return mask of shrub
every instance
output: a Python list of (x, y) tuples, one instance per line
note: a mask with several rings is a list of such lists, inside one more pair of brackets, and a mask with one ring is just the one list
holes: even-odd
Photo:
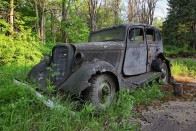
[(0, 35), (0, 66), (3, 65), (9, 65), (14, 63), (17, 64), (30, 64), (39, 62), (42, 57), (43, 57), (41, 52), (40, 49), (42, 45), (40, 43), (36, 42), (35, 38), (27, 34), (23, 33), (18, 33), (13, 37), (2, 35)]

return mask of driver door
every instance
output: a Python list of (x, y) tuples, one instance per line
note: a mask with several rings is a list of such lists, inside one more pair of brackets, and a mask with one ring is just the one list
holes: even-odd
[(144, 73), (146, 72), (147, 54), (147, 48), (146, 43), (144, 37), (144, 27), (141, 26), (137, 27), (139, 26), (131, 28), (130, 29), (128, 33), (127, 40), (127, 45), (125, 57), (124, 61), (123, 72), (126, 75), (135, 75), (139, 74)]

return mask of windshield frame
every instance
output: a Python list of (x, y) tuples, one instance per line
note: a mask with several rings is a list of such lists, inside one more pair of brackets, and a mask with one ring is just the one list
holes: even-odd
[(97, 33), (105, 32), (106, 31), (113, 30), (121, 28), (123, 29), (123, 33), (122, 31), (123, 35), (123, 40), (105, 40), (106, 41), (126, 41), (127, 29), (126, 27), (121, 25), (122, 26), (116, 26), (102, 29), (98, 31), (93, 32), (89, 35), (88, 42), (104, 42), (104, 40), (103, 41), (92, 41), (90, 40), (91, 36)]

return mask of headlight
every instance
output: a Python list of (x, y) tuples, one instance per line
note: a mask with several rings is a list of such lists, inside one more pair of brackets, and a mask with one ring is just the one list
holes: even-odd
[(46, 64), (47, 65), (49, 65), (51, 62), (51, 56), (45, 56), (43, 60)]
[(77, 52), (75, 56), (75, 64), (81, 64), (83, 62), (84, 58), (84, 54), (80, 52)]

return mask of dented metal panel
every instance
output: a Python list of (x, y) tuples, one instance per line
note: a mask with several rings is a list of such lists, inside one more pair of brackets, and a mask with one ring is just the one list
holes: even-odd
[(141, 40), (135, 40), (136, 36), (134, 34), (134, 40), (131, 40), (130, 35), (132, 38), (132, 34), (130, 33), (128, 34), (127, 41), (127, 45), (125, 57), (124, 61), (123, 72), (126, 75), (135, 75), (143, 73), (147, 72), (146, 71), (146, 67), (147, 55), (146, 42), (144, 40), (144, 27), (140, 26), (134, 26), (129, 30), (131, 31), (135, 29), (139, 29), (141, 34), (138, 35), (138, 37), (141, 37)]
[(148, 56), (147, 70), (148, 72), (152, 70), (151, 67), (152, 61), (156, 59), (157, 55), (162, 52), (163, 52), (162, 40), (161, 42), (161, 40), (157, 40), (157, 35), (156, 37), (157, 30), (154, 28), (148, 28), (145, 30), (151, 29), (149, 30), (153, 30), (154, 34), (153, 32), (153, 40), (148, 40), (147, 38), (147, 47), (148, 53), (147, 58)]
[(83, 60), (86, 61), (94, 61), (92, 60), (96, 59), (100, 61), (105, 61), (109, 63), (114, 67), (116, 71), (120, 73), (122, 68), (122, 64), (120, 63), (123, 63), (124, 54), (125, 46), (125, 42), (121, 41), (117, 41), (119, 42), (92, 42), (85, 44), (75, 44), (73, 45), (75, 48), (76, 49), (75, 54), (77, 54), (77, 52), (83, 53)]
[(96, 60), (89, 63), (83, 63), (83, 65), (66, 80), (59, 88), (77, 94), (84, 90), (85, 89), (90, 86), (90, 85), (89, 81), (92, 76), (99, 73), (110, 72), (118, 76), (118, 75), (115, 71), (114, 67), (110, 64), (108, 62), (102, 61), (96, 61)]
[(94, 42), (84, 43), (76, 44), (72, 44), (76, 49), (78, 51), (86, 50), (85, 51), (88, 49), (89, 50), (94, 50), (92, 51), (96, 50), (100, 50), (98, 51), (103, 50), (108, 50), (106, 51), (115, 50), (119, 50), (124, 49), (125, 45), (126, 44), (122, 41), (114, 41), (116, 42), (112, 41), (107, 41), (109, 42)]

